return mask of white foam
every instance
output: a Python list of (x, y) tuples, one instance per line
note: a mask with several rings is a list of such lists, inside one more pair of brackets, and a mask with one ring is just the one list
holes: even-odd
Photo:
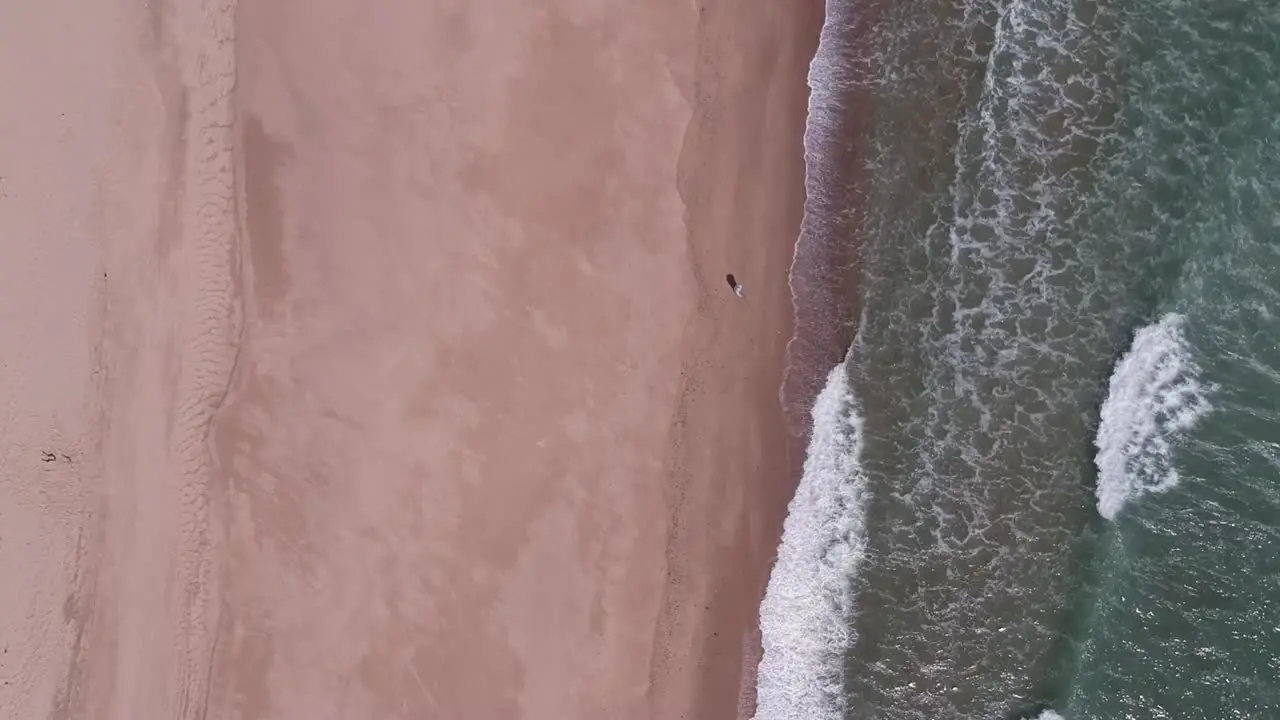
[(1098, 450), (1095, 461), (1099, 471), (1097, 493), (1099, 514), (1112, 520), (1131, 498), (1142, 494), (1164, 492), (1178, 485), (1179, 477), (1173, 462), (1171, 443), (1180, 435), (1191, 429), (1210, 408), (1207, 398), (1211, 388), (1199, 381), (1199, 369), (1190, 357), (1182, 332), (1183, 316), (1171, 313), (1138, 332), (1128, 353), (1121, 359), (1112, 376), (1108, 396), (1101, 410), (1101, 421), (1095, 442)]
[(1044, 710), (1035, 720), (1065, 720), (1061, 714), (1051, 710)]
[(853, 614), (852, 582), (865, 552), (864, 493), (865, 476), (859, 464), (862, 441), (862, 423), (843, 363), (833, 369), (812, 410), (813, 429), (803, 474), (789, 509), (779, 550), (760, 612), (763, 653), (758, 672), (756, 720), (841, 720), (847, 707), (842, 685), (843, 657), (854, 639), (849, 625)]

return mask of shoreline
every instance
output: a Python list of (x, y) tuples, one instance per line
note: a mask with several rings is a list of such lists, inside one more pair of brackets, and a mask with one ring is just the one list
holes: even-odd
[[(692, 657), (654, 665), (655, 686), (662, 687), (665, 673), (680, 700), (669, 712), (659, 703), (653, 717), (750, 718), (754, 715), (756, 666), (760, 659), (759, 609), (804, 454), (802, 445), (797, 456), (782, 401), (788, 350), (796, 335), (790, 277), (805, 200), (804, 130), (807, 117), (806, 71), (815, 52), (824, 16), (821, 1), (779, 11), (789, 16), (764, 20), (723, 7), (705, 9), (698, 31), (705, 48), (697, 78), (711, 80), (698, 96), (707, 98), (690, 121), (681, 158), (681, 194), (690, 209), (685, 220), (696, 254), (731, 268), (750, 290), (749, 301), (766, 303), (766, 309), (751, 308), (752, 320), (722, 319), (716, 311), (700, 313), (688, 333), (680, 416), (672, 432), (670, 483), (688, 488), (672, 507), (668, 586), (694, 587), (682, 597), (668, 598), (658, 628), (659, 644), (701, 647)], [(740, 491), (741, 524), (719, 548), (700, 544), (697, 512), (735, 494), (730, 486), (744, 479), (750, 483)], [(716, 133), (720, 113), (746, 123), (776, 107), (780, 116), (761, 157), (751, 157), (754, 148), (724, 148), (737, 138)], [(728, 56), (772, 43), (778, 43), (771, 77), (719, 75), (718, 66)], [(752, 334), (749, 344), (756, 367), (747, 369), (716, 340), (726, 334)], [(704, 435), (727, 419), (753, 414), (759, 422), (733, 428), (737, 435), (712, 446)], [(705, 161), (744, 152), (757, 166), (751, 180), (734, 182), (746, 174), (734, 167), (718, 167)], [(764, 245), (748, 265), (727, 265), (734, 240), (750, 248), (754, 239)], [(694, 259), (695, 276), (708, 275), (706, 291), (712, 297), (723, 292), (719, 276)], [(702, 618), (680, 617), (679, 602), (704, 609)], [(727, 468), (730, 456), (745, 453), (746, 473)], [(713, 45), (721, 32), (741, 45)], [(743, 386), (750, 392), (748, 400), (732, 393)], [(694, 477), (709, 478), (703, 485), (688, 483)], [(685, 564), (705, 574), (699, 579)]]
[(806, 79), (810, 90), (804, 134), (805, 191), (804, 208), (794, 259), (789, 271), (794, 317), (794, 335), (786, 349), (785, 374), (780, 395), (797, 461), (793, 471), (801, 473), (811, 428), (810, 409), (826, 384), (830, 369), (844, 360), (858, 328), (860, 309), (857, 284), (850, 277), (864, 238), (859, 237), (858, 217), (865, 205), (866, 149), (861, 141), (868, 137), (872, 118), (869, 111), (872, 62), (853, 62), (884, 7), (878, 0), (853, 6), (849, 0), (824, 0), (820, 35)]

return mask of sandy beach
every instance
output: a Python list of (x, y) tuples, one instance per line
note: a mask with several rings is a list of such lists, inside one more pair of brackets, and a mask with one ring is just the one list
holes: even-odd
[[(793, 485), (778, 391), (792, 312), (787, 276), (803, 203), (804, 78), (822, 12), (817, 4), (550, 2), (386, 2), (374, 9), (346, 0), (107, 2), (84, 14), (59, 0), (25, 10), (0, 32), (4, 126), (22, 129), (0, 139), (0, 274), (4, 295), (0, 529), (1, 718), (380, 718), (729, 720), (751, 711), (758, 603)], [(745, 298), (732, 294), (726, 272), (744, 284)]]

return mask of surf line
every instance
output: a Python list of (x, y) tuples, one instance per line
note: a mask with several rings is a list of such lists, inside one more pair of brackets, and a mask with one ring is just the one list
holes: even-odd
[(813, 428), (800, 482), (788, 509), (783, 535), (760, 610), (763, 652), (757, 674), (757, 709), (753, 720), (842, 720), (848, 709), (848, 701), (841, 692), (844, 655), (856, 639), (848, 626), (854, 614), (853, 583), (866, 551), (865, 498), (866, 476), (861, 464), (863, 418), (846, 370), (852, 353), (832, 370), (812, 410)]

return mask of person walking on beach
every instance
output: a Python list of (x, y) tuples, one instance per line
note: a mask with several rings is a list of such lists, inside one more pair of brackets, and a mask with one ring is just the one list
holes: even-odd
[(743, 286), (737, 282), (735, 276), (732, 274), (727, 274), (725, 279), (737, 297), (741, 298), (744, 297)]

